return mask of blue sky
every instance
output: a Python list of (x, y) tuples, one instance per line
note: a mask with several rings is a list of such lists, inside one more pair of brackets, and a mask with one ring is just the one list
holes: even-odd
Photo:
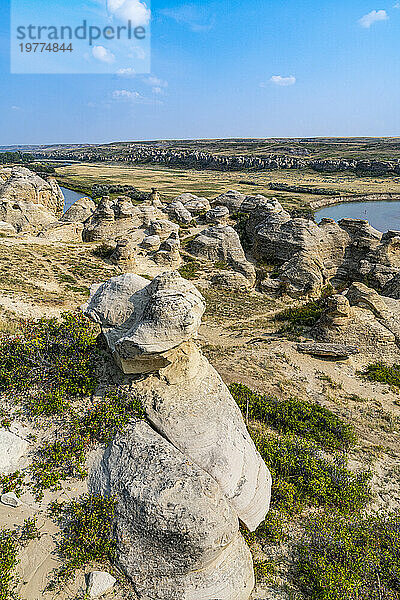
[[(124, 66), (124, 73), (103, 75), (11, 75), (9, 61), (9, 1), (0, 0), (0, 145), (18, 144), (103, 142), (126, 140), (238, 137), (400, 136), (400, 5), (393, 0), (338, 0), (316, 2), (309, 0), (218, 0), (153, 0), (151, 8), (152, 50), (151, 75), (132, 75)], [(56, 0), (62, 6), (82, 6), (85, 0)], [(121, 5), (140, 0), (113, 0)], [(34, 0), (36, 7), (47, 2)], [(107, 0), (86, 0), (101, 3)]]

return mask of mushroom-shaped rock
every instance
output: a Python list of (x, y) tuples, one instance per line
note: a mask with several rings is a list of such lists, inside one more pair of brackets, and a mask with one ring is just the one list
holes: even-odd
[(217, 481), (241, 520), (253, 531), (264, 519), (269, 507), (271, 484), (271, 477), (247, 430), (239, 409), (220, 377), (193, 343), (205, 309), (204, 300), (195, 287), (175, 272), (159, 275), (150, 283), (135, 275), (126, 275), (112, 279), (94, 290), (84, 313), (100, 324), (103, 332), (116, 361), (126, 374), (143, 373), (157, 373), (135, 383), (133, 392), (141, 401), (149, 420), (160, 433)]
[[(103, 332), (116, 361), (125, 373), (151, 372), (171, 364), (166, 354), (196, 336), (205, 309), (204, 300), (196, 288), (176, 272), (167, 272), (157, 277), (150, 283), (143, 278), (128, 274), (114, 278), (99, 287), (90, 300), (85, 309), (85, 314), (102, 325)], [(118, 307), (113, 308), (114, 301)]]
[(173, 600), (248, 600), (254, 585), (251, 555), (238, 530), (237, 517), (215, 480), (165, 439), (140, 420), (130, 423), (124, 432), (116, 437), (90, 475), (89, 486), (93, 493), (116, 497), (115, 536), (117, 547), (117, 562), (131, 581), (140, 599)]

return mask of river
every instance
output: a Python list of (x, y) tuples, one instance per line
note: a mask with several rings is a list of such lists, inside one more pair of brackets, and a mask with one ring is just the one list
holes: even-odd
[(400, 230), (400, 201), (396, 200), (388, 201), (353, 202), (343, 203), (326, 207), (316, 211), (315, 216), (317, 223), (323, 218), (331, 218), (337, 221), (343, 218), (363, 219), (368, 221), (372, 226), (382, 232), (390, 230)]
[(60, 186), (60, 188), (64, 196), (64, 212), (66, 212), (75, 202), (81, 198), (86, 197), (87, 197), (87, 195), (77, 192), (68, 189)]

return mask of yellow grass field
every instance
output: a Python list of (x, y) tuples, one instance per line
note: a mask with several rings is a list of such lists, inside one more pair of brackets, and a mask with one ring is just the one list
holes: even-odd
[(272, 191), (268, 187), (269, 182), (280, 182), (292, 185), (303, 185), (339, 191), (344, 194), (377, 193), (400, 193), (400, 177), (359, 177), (350, 173), (336, 174), (320, 174), (313, 172), (292, 170), (253, 172), (228, 172), (175, 169), (152, 165), (142, 165), (138, 166), (115, 164), (77, 163), (72, 165), (57, 167), (57, 178), (60, 184), (66, 187), (70, 185), (88, 188), (95, 184), (108, 184), (131, 185), (141, 190), (147, 191), (154, 187), (158, 188), (165, 199), (172, 199), (185, 191), (209, 198), (212, 198), (229, 189), (236, 189), (248, 194), (260, 194), (277, 197), (287, 208), (308, 206), (309, 202), (319, 197), (314, 195)]

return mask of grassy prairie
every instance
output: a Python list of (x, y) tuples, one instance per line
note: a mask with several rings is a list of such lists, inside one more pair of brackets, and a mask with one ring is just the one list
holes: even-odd
[(229, 189), (236, 189), (248, 194), (261, 194), (272, 197), (277, 197), (287, 208), (307, 207), (312, 200), (316, 200), (319, 196), (286, 192), (269, 191), (268, 182), (280, 182), (292, 185), (303, 185), (340, 191), (344, 194), (377, 193), (400, 193), (400, 177), (359, 177), (350, 173), (321, 174), (314, 172), (291, 170), (260, 172), (225, 172), (171, 168), (154, 165), (144, 165), (136, 166), (116, 164), (77, 163), (56, 168), (58, 182), (64, 186), (88, 188), (95, 184), (110, 184), (131, 185), (145, 191), (157, 187), (166, 199), (171, 199), (184, 192), (190, 192), (208, 198), (212, 198)]

